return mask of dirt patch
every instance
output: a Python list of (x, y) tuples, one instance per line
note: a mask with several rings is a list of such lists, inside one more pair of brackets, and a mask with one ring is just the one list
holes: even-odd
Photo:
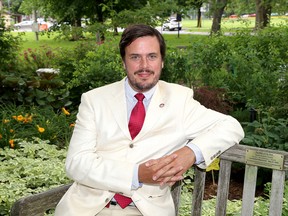
[[(231, 200), (238, 200), (242, 199), (243, 188), (244, 176), (244, 172), (240, 171), (236, 173), (232, 173), (231, 176), (229, 188), (229, 192), (228, 199)], [(204, 195), (204, 199), (209, 199), (216, 196), (217, 194), (217, 181), (218, 177), (216, 171), (215, 181), (213, 184), (213, 179), (211, 173), (207, 173), (206, 175), (205, 188)], [(262, 184), (256, 187), (255, 195), (256, 197), (261, 196), (265, 196), (264, 193), (264, 185)]]

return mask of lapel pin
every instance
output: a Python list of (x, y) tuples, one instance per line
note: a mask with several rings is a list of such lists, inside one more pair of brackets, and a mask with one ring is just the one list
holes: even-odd
[(165, 107), (164, 106), (164, 103), (162, 103), (158, 106), (161, 108)]

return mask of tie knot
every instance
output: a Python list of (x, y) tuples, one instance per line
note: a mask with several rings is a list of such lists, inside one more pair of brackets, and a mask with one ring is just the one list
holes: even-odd
[(135, 98), (139, 101), (144, 101), (142, 100), (146, 97), (141, 93), (137, 93), (135, 96)]

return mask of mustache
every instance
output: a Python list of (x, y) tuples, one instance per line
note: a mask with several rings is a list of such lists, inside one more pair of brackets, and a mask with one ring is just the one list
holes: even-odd
[(134, 74), (141, 73), (143, 72), (154, 73), (154, 71), (149, 69), (142, 69), (135, 71)]

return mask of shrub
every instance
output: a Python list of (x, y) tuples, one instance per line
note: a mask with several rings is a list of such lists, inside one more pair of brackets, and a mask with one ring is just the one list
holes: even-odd
[[(65, 54), (61, 60), (60, 67), (60, 75), (62, 79), (66, 82), (66, 86), (70, 93), (70, 100), (73, 102), (74, 108), (80, 103), (80, 98), (81, 94), (87, 91), (122, 79), (125, 75), (121, 58), (119, 56), (117, 47), (109, 43), (105, 44), (100, 45), (95, 44), (91, 46), (87, 45), (75, 49), (73, 54), (76, 57), (72, 59), (70, 58), (71, 54), (70, 52), (67, 53), (69, 56)], [(68, 61), (64, 60), (68, 57)]]
[(0, 96), (0, 104), (5, 104), (9, 103), (19, 105), (30, 105), (51, 106), (57, 109), (69, 105), (69, 98), (68, 100), (69, 93), (66, 88), (65, 83), (61, 80), (57, 74), (43, 73), (41, 75), (37, 75), (36, 70), (40, 68), (45, 68), (56, 67), (53, 63), (57, 56), (49, 47), (43, 47), (38, 50), (30, 50), (24, 51), (24, 55), (18, 57), (19, 62), (15, 70), (12, 72), (7, 71), (0, 76), (0, 86), (2, 94)]
[(270, 116), (265, 115), (260, 119), (258, 121), (254, 121), (249, 123), (243, 123), (245, 132), (245, 136), (241, 143), (252, 146), (271, 149), (288, 151), (288, 119), (276, 119)]
[(36, 138), (33, 142), (29, 143), (21, 140), (17, 140), (19, 147), (17, 150), (9, 148), (5, 148), (0, 151), (0, 157), (1, 161), (0, 166), (0, 195), (1, 193), (0, 202), (0, 215), (8, 216), (11, 207), (16, 200), (29, 195), (39, 193), (60, 185), (69, 183), (70, 181), (66, 176), (64, 169), (64, 165), (66, 156), (66, 149), (60, 150), (54, 145), (49, 144), (49, 141), (42, 141)]
[[(1, 11), (0, 12), (0, 72), (2, 73), (8, 71), (13, 71), (15, 67), (16, 64), (17, 66), (17, 53), (19, 49), (21, 38), (18, 36), (13, 36), (10, 32), (10, 30), (5, 27), (5, 20), (2, 16)], [(1, 76), (0, 79), (1, 81)]]

